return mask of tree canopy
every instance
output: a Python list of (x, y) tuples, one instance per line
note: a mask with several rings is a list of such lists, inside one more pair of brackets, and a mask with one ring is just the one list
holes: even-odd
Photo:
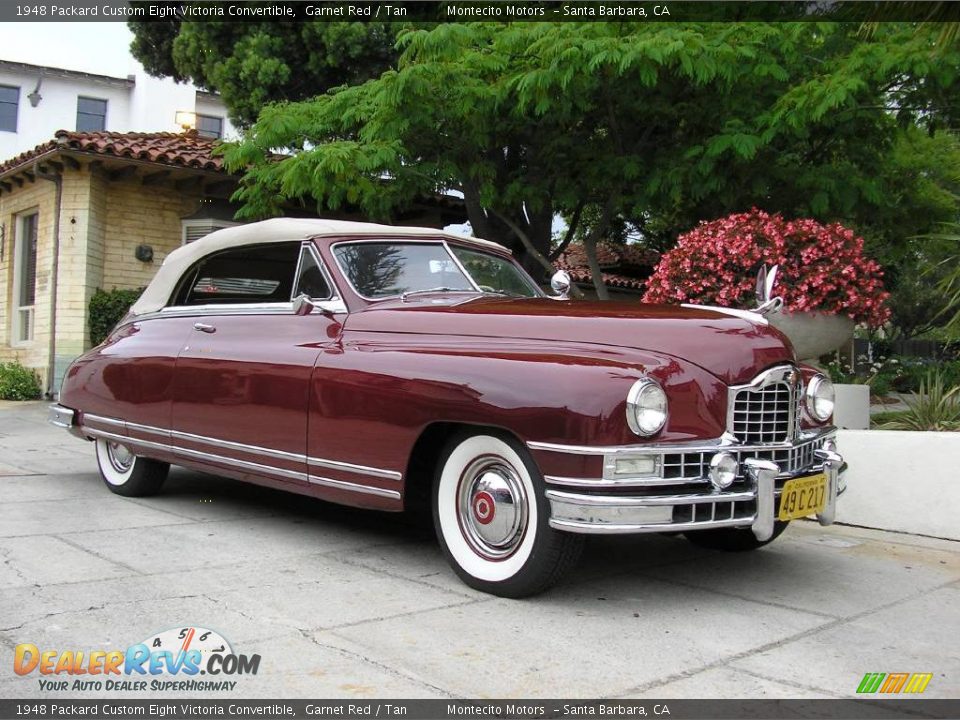
[(272, 102), (312, 98), (334, 87), (361, 82), (378, 75), (396, 61), (394, 31), (390, 25), (379, 23), (340, 22), (306, 23), (284, 22), (183, 22), (179, 20), (141, 21), (131, 20), (128, 24), (134, 34), (131, 51), (150, 74), (191, 81), (203, 88), (220, 93), (235, 122), (242, 126), (251, 125), (264, 105)]
[[(932, 57), (930, 35), (908, 25), (883, 23), (866, 39), (855, 24), (806, 22), (766, 24), (454, 23), (400, 32), (398, 66), (362, 84), (336, 88), (308, 100), (267, 105), (242, 140), (225, 153), (229, 168), (247, 173), (239, 195), (248, 216), (272, 215), (283, 201), (310, 197), (322, 209), (352, 204), (381, 220), (417, 196), (446, 188), (462, 191), (475, 233), (521, 248), (528, 258), (549, 254), (551, 220), (556, 212), (579, 220), (587, 243), (627, 223), (654, 245), (668, 246), (678, 233), (700, 221), (754, 206), (787, 214), (846, 222), (869, 237), (871, 227), (889, 236), (905, 216), (916, 226), (957, 212), (953, 187), (957, 167), (937, 169), (935, 156), (956, 158), (953, 136), (929, 137), (954, 109), (960, 56), (952, 46)], [(291, 153), (278, 162), (272, 152), (280, 147)], [(923, 218), (911, 202), (920, 198)]]

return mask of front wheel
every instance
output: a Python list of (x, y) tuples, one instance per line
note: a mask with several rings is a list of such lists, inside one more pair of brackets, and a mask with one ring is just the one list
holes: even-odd
[(775, 521), (773, 533), (769, 539), (764, 541), (758, 540), (750, 529), (724, 528), (687, 532), (684, 536), (693, 544), (702, 548), (732, 552), (744, 552), (758, 549), (770, 543), (783, 533), (789, 524), (789, 521)]
[(109, 440), (98, 438), (96, 442), (96, 456), (101, 477), (108, 488), (114, 493), (129, 497), (137, 497), (151, 495), (159, 491), (168, 474), (170, 464), (137, 456), (123, 444)]
[(539, 593), (554, 584), (578, 559), (583, 543), (581, 536), (556, 531), (549, 527), (549, 504), (545, 496), (542, 476), (524, 447), (511, 437), (477, 433), (457, 436), (449, 444), (439, 464), (433, 487), (433, 512), (435, 529), (445, 555), (459, 577), (470, 587), (502, 597), (519, 598)]

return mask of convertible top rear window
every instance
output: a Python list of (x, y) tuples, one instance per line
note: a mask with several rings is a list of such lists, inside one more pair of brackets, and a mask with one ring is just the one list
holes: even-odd
[(256, 303), (285, 302), (291, 300), (291, 293), (300, 253), (300, 242), (245, 246), (213, 254), (203, 259), (186, 273), (173, 304), (180, 305)]

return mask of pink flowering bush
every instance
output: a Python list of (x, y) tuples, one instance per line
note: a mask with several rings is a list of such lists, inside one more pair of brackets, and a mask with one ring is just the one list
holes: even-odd
[(823, 225), (812, 219), (785, 220), (780, 214), (771, 215), (755, 208), (748, 212), (701, 224), (680, 237), (676, 247), (664, 255), (648, 282), (644, 301), (657, 303), (684, 302), (746, 308), (754, 307), (756, 275), (761, 266), (779, 264), (780, 268), (774, 294), (783, 296), (787, 310), (846, 314), (855, 321), (878, 327), (889, 319), (890, 311), (885, 304), (889, 296), (882, 284), (883, 272), (878, 263), (864, 256), (863, 239), (839, 224)]

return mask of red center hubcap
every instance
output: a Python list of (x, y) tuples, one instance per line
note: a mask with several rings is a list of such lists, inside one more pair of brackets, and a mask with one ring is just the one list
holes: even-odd
[(475, 518), (479, 523), (484, 525), (488, 524), (493, 520), (495, 513), (495, 503), (493, 498), (487, 491), (481, 491), (474, 496), (472, 505)]

